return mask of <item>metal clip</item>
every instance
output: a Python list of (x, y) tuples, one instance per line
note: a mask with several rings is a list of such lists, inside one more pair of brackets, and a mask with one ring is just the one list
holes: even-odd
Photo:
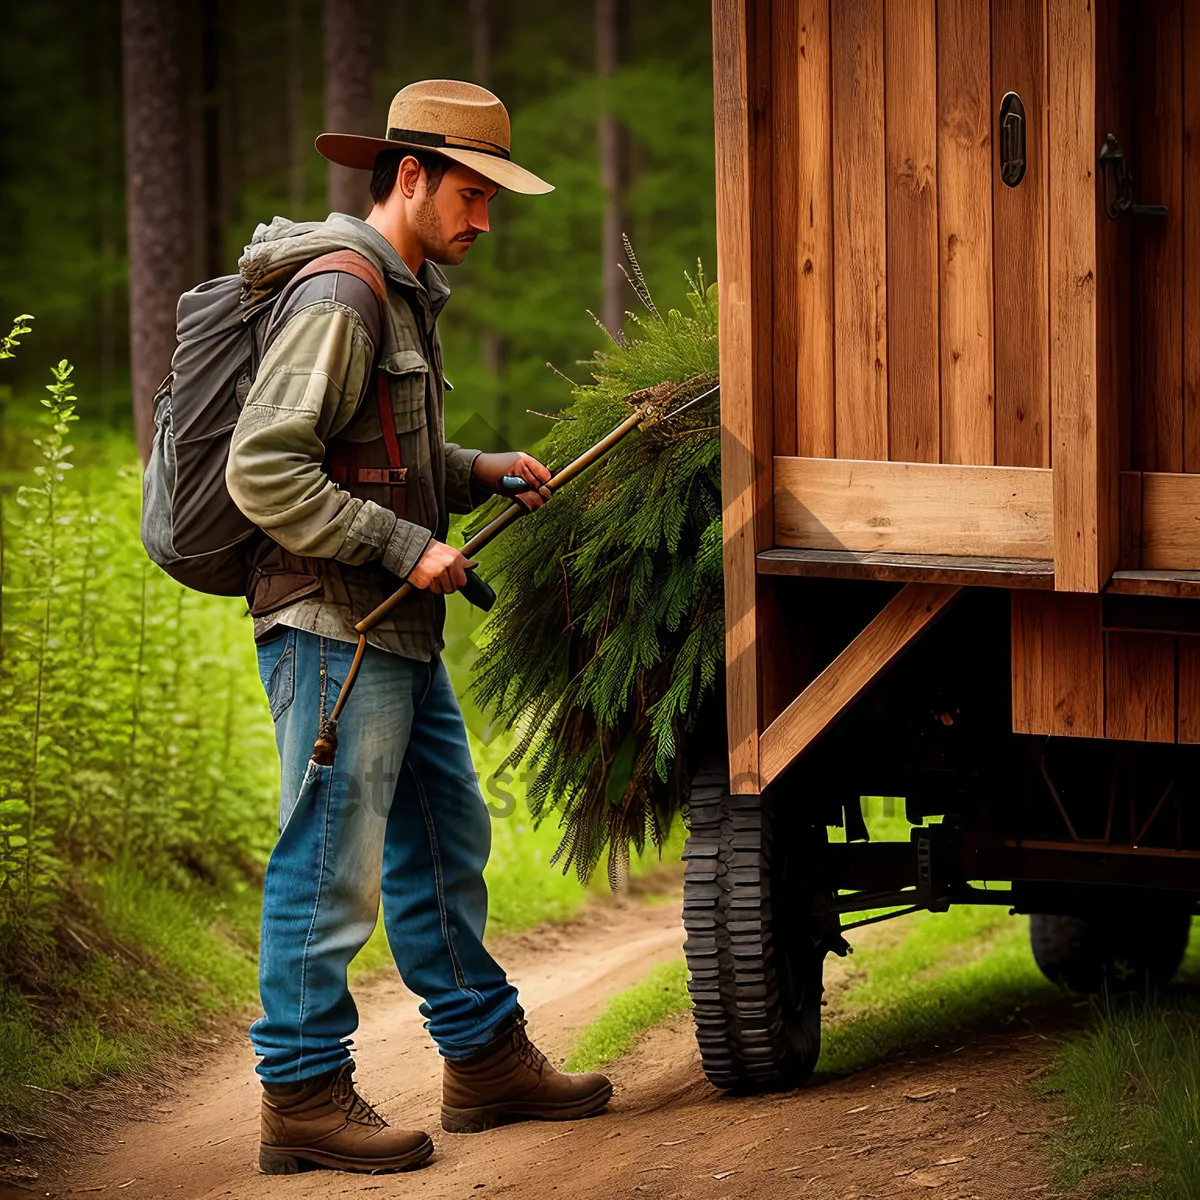
[(1164, 218), (1168, 217), (1168, 209), (1161, 205), (1143, 205), (1134, 202), (1132, 174), (1124, 157), (1120, 143), (1113, 134), (1108, 133), (1101, 147), (1098, 156), (1105, 183), (1105, 210), (1108, 217), (1114, 220), (1127, 213), (1134, 216)]

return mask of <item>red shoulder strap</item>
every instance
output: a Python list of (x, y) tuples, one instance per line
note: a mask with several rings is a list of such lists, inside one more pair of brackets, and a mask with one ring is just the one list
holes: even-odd
[(333, 272), (344, 272), (359, 278), (371, 288), (382, 307), (386, 307), (387, 299), (386, 283), (380, 271), (369, 259), (355, 251), (346, 249), (328, 253), (311, 260), (300, 269), (293, 278), (293, 283), (311, 276)]
[(399, 443), (395, 427), (395, 421), (391, 399), (390, 382), (386, 372), (379, 370), (378, 375), (376, 393), (377, 409), (388, 461), (390, 468), (400, 468), (403, 464)]
[[(350, 447), (339, 447), (334, 451), (330, 477), (342, 484), (352, 477), (363, 483), (386, 484), (391, 488), (393, 510), (402, 518), (406, 507), (404, 486), (406, 475), (396, 432), (387, 373), (379, 369), (377, 374), (376, 399), (379, 420), (389, 466), (387, 470), (354, 467), (353, 452)], [(331, 272), (345, 272), (358, 278), (371, 287), (385, 313), (387, 299), (386, 284), (381, 273), (368, 258), (352, 250), (341, 250), (326, 254), (312, 260), (299, 270), (293, 278), (293, 283), (308, 277)]]

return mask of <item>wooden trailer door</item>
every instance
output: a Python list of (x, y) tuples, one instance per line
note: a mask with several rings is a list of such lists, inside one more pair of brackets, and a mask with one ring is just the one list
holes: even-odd
[[(1119, 267), (1128, 260), (1128, 224), (1105, 217), (1097, 157), (1105, 132), (1124, 124), (1126, 98), (1117, 0), (713, 0), (726, 558), (727, 656), (731, 769), (735, 790), (758, 791), (789, 759), (800, 697), (782, 696), (769, 647), (787, 620), (770, 582), (773, 574), (834, 572), (849, 564), (891, 564), (916, 586), (986, 583), (1098, 595), (1117, 567), (1121, 533), (1119, 498), (1120, 395), (1128, 392), (1130, 298)], [(922, 627), (900, 605), (883, 650), (855, 665), (864, 681)]]
[(1098, 223), (1096, 158), (1107, 93), (1096, 84), (1107, 10), (1078, 0), (844, 0), (831, 4), (799, 0), (770, 5), (771, 215), (771, 319), (769, 327), (774, 469), (774, 546), (802, 549), (897, 553), (1044, 562), (1061, 590), (1098, 592), (1115, 566), (1118, 539), (1115, 407), (1105, 361), (1108, 275), (1098, 260), (1117, 234)]

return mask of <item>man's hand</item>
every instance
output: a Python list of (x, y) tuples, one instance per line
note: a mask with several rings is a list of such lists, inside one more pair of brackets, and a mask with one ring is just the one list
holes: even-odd
[(460, 589), (466, 584), (466, 570), (477, 565), (474, 561), (468, 559), (457, 549), (435, 539), (431, 539), (417, 563), (408, 576), (408, 582), (419, 588), (426, 589), (435, 594), (447, 595)]
[(505, 475), (519, 476), (531, 484), (530, 490), (516, 494), (514, 498), (533, 512), (553, 494), (543, 486), (551, 477), (550, 471), (538, 460), (523, 452), (479, 453), (474, 462), (472, 474), (479, 483), (495, 491), (501, 491), (501, 478)]

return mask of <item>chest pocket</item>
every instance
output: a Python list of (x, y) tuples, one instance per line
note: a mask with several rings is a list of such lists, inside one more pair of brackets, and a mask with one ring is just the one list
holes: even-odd
[(389, 381), (395, 428), (398, 433), (407, 433), (427, 425), (426, 392), (429, 366), (417, 350), (399, 350), (383, 357), (379, 365)]

